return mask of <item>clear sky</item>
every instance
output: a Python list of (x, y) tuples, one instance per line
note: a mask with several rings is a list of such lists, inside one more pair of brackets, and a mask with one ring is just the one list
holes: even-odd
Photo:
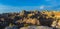
[(46, 9), (49, 10), (60, 10), (60, 0), (0, 0), (0, 13), (11, 12), (18, 12), (22, 10), (37, 10), (35, 9), (42, 10)]

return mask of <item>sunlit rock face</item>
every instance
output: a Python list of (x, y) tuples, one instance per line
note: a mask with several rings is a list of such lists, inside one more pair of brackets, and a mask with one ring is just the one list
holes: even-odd
[(60, 28), (60, 19), (58, 22), (57, 28)]
[(60, 20), (56, 21), (53, 21), (52, 25), (51, 26), (53, 27), (60, 28)]
[(33, 18), (28, 18), (30, 19), (25, 19), (22, 21), (29, 24), (30, 23), (34, 25), (37, 24), (35, 25), (40, 25), (39, 20), (35, 19), (37, 18), (31, 19)]
[(46, 11), (44, 11), (40, 13), (45, 14), (47, 14), (50, 18), (54, 13), (55, 16), (53, 17), (60, 18), (60, 12), (54, 11), (48, 11), (50, 12)]
[(52, 27), (42, 26), (29, 26), (27, 27), (23, 27), (19, 29), (54, 29)]

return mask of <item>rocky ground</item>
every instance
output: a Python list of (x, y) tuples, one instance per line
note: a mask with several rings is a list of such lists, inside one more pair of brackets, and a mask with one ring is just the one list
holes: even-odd
[(19, 29), (54, 29), (52, 27), (44, 26), (29, 26), (27, 27), (23, 27)]

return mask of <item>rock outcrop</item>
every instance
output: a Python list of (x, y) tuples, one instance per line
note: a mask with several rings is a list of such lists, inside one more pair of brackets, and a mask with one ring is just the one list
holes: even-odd
[[(24, 27), (24, 28), (26, 27), (29, 28), (26, 26), (35, 25), (36, 28), (38, 28), (38, 26), (42, 28), (43, 27), (44, 28), (45, 27), (46, 28), (45, 26), (49, 26), (47, 28), (52, 27), (55, 28), (60, 28), (60, 12), (52, 11), (24, 11), (26, 10), (23, 11), (19, 13), (6, 13), (0, 14), (0, 25), (1, 29), (5, 29), (4, 28), (11, 25), (9, 25), (11, 22), (12, 27), (14, 25), (17, 26), (18, 26), (18, 28)], [(13, 25), (12, 25), (12, 24), (13, 24)]]

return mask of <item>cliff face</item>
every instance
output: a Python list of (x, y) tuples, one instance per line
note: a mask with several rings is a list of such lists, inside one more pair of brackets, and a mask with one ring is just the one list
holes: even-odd
[[(55, 28), (60, 28), (60, 12), (51, 11), (47, 12), (49, 11), (40, 11), (42, 12), (38, 11), (25, 11), (25, 10), (19, 13), (8, 13), (0, 14), (0, 21), (1, 23), (0, 24), (2, 28), (4, 27), (4, 29), (7, 25), (8, 27), (11, 22), (11, 25), (15, 25), (19, 27), (30, 26), (31, 25), (42, 26), (55, 27), (53, 28), (57, 27)], [(6, 26), (4, 26), (4, 25), (5, 25)]]

